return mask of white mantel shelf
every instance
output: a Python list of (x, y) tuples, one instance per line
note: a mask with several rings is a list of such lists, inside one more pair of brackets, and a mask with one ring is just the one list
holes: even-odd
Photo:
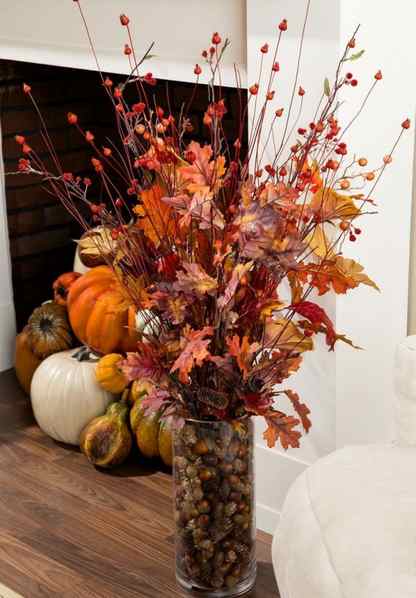
[[(152, 53), (156, 55), (142, 66), (143, 72), (150, 71), (161, 80), (195, 82), (194, 67), (197, 62), (203, 67), (201, 51), (209, 46), (213, 31), (218, 31), (232, 42), (224, 57), (223, 68), (223, 83), (227, 86), (235, 86), (234, 64), (239, 68), (243, 85), (246, 81), (246, 53), (245, 0), (212, 0), (208, 3), (201, 0), (83, 0), (82, 4), (103, 72), (129, 74), (128, 58), (123, 54), (124, 44), (128, 41), (125, 28), (120, 25), (119, 17), (122, 12), (130, 17), (132, 30), (138, 56), (143, 55), (151, 43), (156, 42)], [(92, 70), (96, 67), (76, 4), (71, 0), (15, 0), (0, 8), (0, 58), (36, 63)], [(204, 72), (200, 79), (204, 83)]]

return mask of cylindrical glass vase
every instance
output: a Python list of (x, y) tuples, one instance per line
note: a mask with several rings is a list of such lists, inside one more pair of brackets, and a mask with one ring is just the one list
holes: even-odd
[(182, 425), (175, 426), (174, 437), (174, 500), (176, 531), (175, 545), (176, 549), (176, 577), (181, 587), (202, 596), (229, 597), (243, 595), (254, 586), (256, 575), (255, 542), (256, 536), (254, 484), (253, 439), (253, 424), (250, 417), (232, 421), (204, 421), (189, 419)]

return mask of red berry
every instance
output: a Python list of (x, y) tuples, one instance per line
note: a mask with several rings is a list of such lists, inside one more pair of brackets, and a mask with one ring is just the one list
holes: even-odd
[(143, 113), (146, 107), (145, 103), (141, 102), (133, 104), (132, 108), (133, 112), (137, 113), (138, 114)]
[(249, 89), (249, 92), (253, 95), (257, 95), (259, 88), (259, 84), (255, 83), (257, 84), (253, 84)]
[(120, 14), (120, 19), (121, 25), (126, 26), (128, 25), (130, 21), (128, 17), (124, 14), (122, 14), (121, 16)]
[(198, 76), (202, 73), (202, 71), (201, 67), (197, 64), (196, 63), (194, 70), (194, 74)]
[(92, 143), (94, 140), (94, 136), (90, 131), (86, 131), (85, 137), (87, 142)]
[(302, 97), (303, 96), (305, 95), (305, 90), (301, 87), (303, 86), (300, 86), (298, 91), (298, 95)]
[(67, 118), (70, 125), (76, 125), (78, 121), (78, 116), (72, 112), (68, 112)]
[(280, 23), (278, 27), (280, 31), (286, 31), (288, 27), (288, 23), (287, 19), (283, 19)]
[(353, 38), (349, 41), (348, 46), (350, 48), (355, 48), (356, 43), (355, 38)]
[(104, 86), (109, 88), (113, 86), (113, 82), (109, 77), (105, 77), (107, 78), (104, 81)]
[(356, 235), (360, 235), (361, 233), (362, 232), (360, 228), (355, 228), (354, 231)]
[(272, 67), (272, 71), (275, 72), (279, 72), (280, 68), (280, 66), (279, 62), (275, 62)]
[(131, 47), (127, 44), (125, 44), (124, 49), (124, 54), (127, 55), (127, 56), (132, 54), (132, 51)]
[(266, 54), (267, 54), (269, 49), (269, 46), (266, 42), (260, 49), (261, 53)]
[(351, 79), (353, 78), (353, 74), (350, 72), (349, 71), (346, 75), (346, 79), (350, 80)]
[(29, 94), (31, 91), (31, 86), (25, 83), (23, 85), (23, 90), (25, 94)]
[(382, 74), (381, 70), (378, 70), (375, 75), (376, 76), (374, 76), (376, 80), (381, 80), (382, 78)]
[(15, 141), (20, 145), (23, 145), (25, 142), (25, 137), (20, 135), (16, 135), (15, 137)]
[(401, 125), (403, 129), (409, 129), (411, 124), (411, 122), (409, 118), (406, 119), (406, 120), (402, 122), (402, 125)]
[(212, 44), (217, 45), (219, 45), (220, 44), (222, 40), (218, 32), (215, 32), (212, 37)]
[(353, 86), (354, 87), (358, 85), (358, 80), (356, 79), (352, 79), (350, 83), (352, 87)]
[(115, 204), (118, 208), (122, 207), (124, 203), (122, 199), (121, 198), (117, 198), (115, 202)]
[(356, 240), (356, 236), (354, 234), (350, 234), (349, 236), (349, 240), (352, 242), (355, 242)]
[(112, 150), (111, 149), (107, 147), (103, 147), (103, 154), (107, 157), (111, 155), (112, 154)]
[(284, 108), (279, 108), (281, 109), (277, 109), (275, 113), (276, 117), (278, 117), (278, 118), (282, 116), (284, 111)]

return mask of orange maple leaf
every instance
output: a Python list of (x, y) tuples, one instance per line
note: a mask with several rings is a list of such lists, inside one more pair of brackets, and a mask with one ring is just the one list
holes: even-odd
[(139, 217), (136, 224), (154, 244), (158, 247), (162, 241), (167, 236), (173, 236), (175, 229), (175, 222), (171, 207), (161, 200), (164, 195), (164, 192), (160, 185), (155, 184), (149, 189), (142, 191), (140, 197), (142, 202), (133, 209), (135, 214)]
[(206, 326), (202, 329), (196, 331), (192, 330), (186, 332), (185, 345), (180, 354), (174, 363), (170, 371), (172, 373), (179, 369), (179, 380), (184, 384), (188, 384), (190, 381), (189, 374), (195, 365), (201, 366), (205, 359), (210, 358), (210, 353), (207, 346), (211, 343), (211, 338), (205, 338), (212, 336), (214, 329), (210, 326)]
[(248, 337), (245, 335), (241, 341), (238, 335), (235, 335), (231, 338), (227, 338), (226, 341), (229, 353), (229, 354), (235, 358), (240, 369), (243, 373), (244, 380), (248, 375), (248, 369), (251, 365), (254, 353), (259, 349), (259, 343), (250, 343)]
[(319, 295), (323, 295), (330, 290), (331, 285), (336, 294), (345, 294), (349, 289), (353, 289), (362, 284), (372, 287), (379, 291), (378, 286), (366, 275), (362, 266), (357, 262), (352, 259), (345, 258), (342, 256), (338, 256), (333, 260), (326, 260), (319, 264), (311, 263), (301, 267), (300, 272), (310, 277), (310, 282), (318, 291)]
[(333, 189), (326, 187), (321, 187), (314, 195), (309, 205), (309, 206), (314, 212), (318, 214), (323, 221), (330, 221), (336, 219), (347, 220), (355, 217), (360, 214), (360, 209), (356, 206), (352, 197), (348, 195), (344, 195), (337, 192)]

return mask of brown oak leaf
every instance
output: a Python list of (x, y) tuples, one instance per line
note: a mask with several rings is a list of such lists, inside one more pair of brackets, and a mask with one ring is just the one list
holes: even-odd
[(300, 418), (302, 425), (307, 434), (312, 425), (312, 423), (309, 418), (310, 410), (307, 405), (301, 402), (299, 395), (295, 392), (291, 390), (286, 390), (282, 392), (288, 397), (292, 404), (296, 412)]
[(301, 433), (297, 430), (293, 429), (300, 423), (297, 418), (287, 415), (279, 411), (269, 411), (265, 418), (268, 426), (262, 437), (267, 441), (268, 448), (273, 448), (278, 441), (286, 451), (289, 447), (298, 448), (300, 445), (299, 441), (301, 437)]

